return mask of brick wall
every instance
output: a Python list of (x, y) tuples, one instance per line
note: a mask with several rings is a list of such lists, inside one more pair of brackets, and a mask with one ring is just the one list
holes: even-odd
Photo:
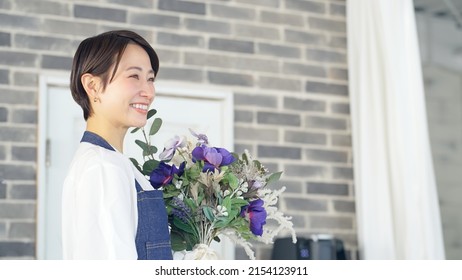
[[(217, 86), (232, 90), (235, 95), (235, 151), (242, 152), (246, 147), (272, 170), (284, 170), (283, 183), (288, 188), (279, 205), (289, 215), (293, 215), (298, 236), (306, 236), (312, 233), (331, 233), (343, 239), (353, 259), (357, 250), (350, 126), (346, 48), (345, 0), (214, 0), (202, 1), (152, 0), (58, 1), (0, 0), (0, 258), (35, 258), (37, 142), (38, 78), (42, 72), (69, 73), (72, 56), (78, 43), (84, 38), (107, 30), (124, 28), (135, 30), (147, 38), (158, 51), (161, 61), (161, 69), (158, 79)], [(269, 259), (272, 246), (257, 246), (257, 258)], [(243, 251), (237, 248), (237, 258), (245, 257)]]

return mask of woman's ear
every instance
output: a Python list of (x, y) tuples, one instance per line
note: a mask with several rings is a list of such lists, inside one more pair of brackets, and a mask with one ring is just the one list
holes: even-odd
[(98, 100), (101, 87), (101, 79), (98, 77), (88, 73), (86, 73), (81, 76), (81, 82), (90, 100)]

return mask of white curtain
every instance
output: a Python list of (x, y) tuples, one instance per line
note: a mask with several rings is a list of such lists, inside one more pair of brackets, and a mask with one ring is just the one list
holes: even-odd
[(413, 4), (412, 0), (347, 0), (347, 11), (349, 76), (351, 107), (355, 184), (360, 255), (361, 259), (444, 259), (444, 251), (438, 199), (429, 142), (423, 84)]

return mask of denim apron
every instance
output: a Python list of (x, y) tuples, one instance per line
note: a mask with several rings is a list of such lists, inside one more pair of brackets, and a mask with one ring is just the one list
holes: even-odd
[[(135, 179), (135, 184), (137, 193), (138, 225), (135, 241), (139, 260), (172, 260), (172, 255), (170, 237), (168, 227), (168, 217), (163, 198), (163, 193), (159, 190), (146, 191), (142, 189), (139, 183)], [(116, 150), (100, 136), (86, 130), (80, 142), (86, 142), (114, 151)]]

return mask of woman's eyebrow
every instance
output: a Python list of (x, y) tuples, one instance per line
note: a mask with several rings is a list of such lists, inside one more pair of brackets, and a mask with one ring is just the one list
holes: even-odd
[[(137, 70), (141, 72), (142, 72), (143, 68), (141, 67), (135, 66), (131, 66), (127, 68), (126, 71), (131, 70)], [(153, 73), (155, 72), (151, 69), (147, 72), (152, 73)]]

